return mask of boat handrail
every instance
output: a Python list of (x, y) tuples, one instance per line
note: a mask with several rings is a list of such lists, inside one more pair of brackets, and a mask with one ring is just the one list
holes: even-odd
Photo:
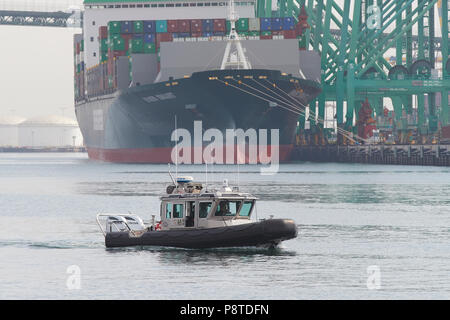
[[(113, 214), (99, 213), (101, 214), (97, 214), (97, 219), (96, 217), (97, 223), (104, 236), (106, 236), (106, 232), (103, 228), (100, 222), (100, 218), (103, 217), (109, 217), (113, 216), (118, 217), (123, 217), (128, 216), (128, 217), (132, 216), (136, 216), (132, 214)], [(125, 224), (129, 231), (133, 233), (133, 232), (132, 228), (128, 225), (128, 223), (125, 218), (125, 221), (120, 221)], [(114, 226), (117, 230), (119, 233), (120, 231), (116, 225), (114, 223)]]

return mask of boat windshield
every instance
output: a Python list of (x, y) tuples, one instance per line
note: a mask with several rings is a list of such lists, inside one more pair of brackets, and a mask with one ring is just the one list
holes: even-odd
[(221, 200), (217, 205), (216, 209), (215, 216), (236, 216), (237, 212), (238, 212), (240, 207), (241, 201), (237, 201)]
[(239, 216), (244, 217), (249, 217), (252, 211), (254, 205), (254, 201), (244, 201), (243, 205), (242, 206), (240, 213), (239, 211)]

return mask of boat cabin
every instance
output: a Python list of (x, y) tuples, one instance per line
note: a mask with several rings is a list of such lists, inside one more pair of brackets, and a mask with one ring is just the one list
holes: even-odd
[(198, 184), (194, 184), (188, 179), (184, 178), (187, 182), (181, 183), (177, 187), (167, 188), (172, 190), (172, 194), (161, 197), (161, 207), (160, 209), (162, 229), (199, 228), (210, 228), (228, 226), (251, 222), (251, 216), (254, 209), (257, 198), (247, 193), (242, 193), (235, 189), (233, 191), (225, 180), (223, 190), (203, 191)]

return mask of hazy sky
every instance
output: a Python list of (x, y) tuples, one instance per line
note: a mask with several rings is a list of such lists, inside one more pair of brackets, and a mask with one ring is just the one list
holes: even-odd
[[(75, 118), (74, 110), (73, 59), (73, 33), (80, 33), (82, 29), (5, 26), (0, 25), (0, 116), (13, 114), (23, 116), (27, 118), (44, 115), (62, 115)], [(0, 9), (56, 11), (67, 8), (75, 4), (80, 4), (83, 0), (0, 0)]]
[(74, 117), (73, 54), (73, 37), (74, 29), (29, 27), (0, 26), (0, 39), (2, 43), (0, 53), (0, 115), (14, 114), (29, 117), (44, 115), (62, 115)]

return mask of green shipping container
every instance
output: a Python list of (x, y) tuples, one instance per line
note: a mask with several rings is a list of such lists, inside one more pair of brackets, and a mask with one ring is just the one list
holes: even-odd
[(77, 73), (80, 73), (81, 71), (81, 64), (77, 64)]
[(249, 31), (248, 34), (250, 36), (260, 36), (260, 32), (258, 31)]
[(84, 50), (84, 40), (82, 40), (80, 46), (80, 51), (83, 52)]
[(133, 33), (142, 33), (144, 32), (143, 25), (143, 21), (134, 21), (133, 24)]
[(237, 21), (236, 28), (238, 32), (244, 31), (248, 31), (249, 29), (249, 19), (247, 18), (241, 18)]
[(153, 43), (148, 43), (144, 44), (144, 53), (156, 53), (156, 45)]
[(300, 37), (299, 38), (299, 48), (303, 49), (306, 48), (306, 37), (304, 36)]
[(261, 34), (261, 36), (268, 36), (272, 35), (272, 32), (270, 31), (262, 31)]
[(108, 50), (108, 39), (102, 39), (100, 45), (100, 51), (103, 52), (107, 52)]
[(110, 21), (108, 24), (108, 34), (110, 35), (117, 34), (117, 35), (121, 33), (121, 23), (118, 21)]
[(130, 53), (143, 53), (144, 51), (144, 44), (142, 39), (132, 39), (129, 44), (129, 49)]
[(108, 59), (108, 53), (106, 52), (102, 52), (101, 55), (101, 62), (106, 62)]
[(249, 36), (250, 34), (250, 32), (246, 31), (238, 31), (238, 34), (242, 36)]
[(159, 33), (166, 33), (167, 31), (167, 21), (165, 20), (157, 20), (156, 23), (156, 32)]
[(126, 49), (125, 46), (125, 41), (119, 36), (120, 37), (115, 37), (110, 40), (112, 41), (108, 41), (109, 45), (110, 48), (114, 51), (123, 51)]

